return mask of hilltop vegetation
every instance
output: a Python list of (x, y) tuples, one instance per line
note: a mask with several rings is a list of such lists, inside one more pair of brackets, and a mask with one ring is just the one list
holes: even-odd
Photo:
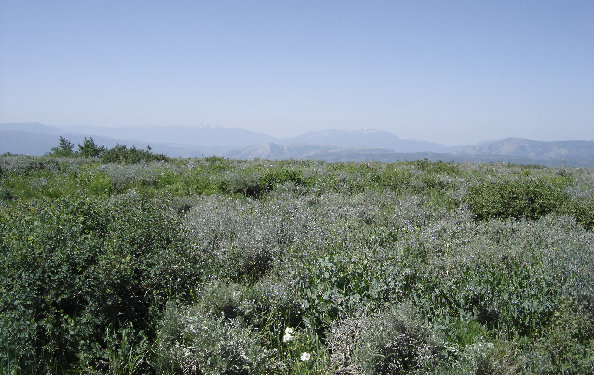
[(48, 156), (66, 157), (100, 158), (102, 162), (106, 163), (110, 162), (132, 164), (141, 162), (160, 161), (165, 161), (169, 159), (165, 154), (155, 154), (151, 152), (151, 147), (149, 146), (145, 149), (137, 149), (134, 145), (130, 148), (124, 145), (117, 145), (111, 148), (107, 148), (103, 146), (96, 145), (93, 138), (84, 138), (83, 143), (78, 145), (78, 150), (74, 152), (74, 145), (68, 140), (60, 136), (58, 146), (52, 148)]
[[(45, 157), (0, 156), (0, 373), (173, 374), (393, 374), (406, 373), (469, 374), (581, 374), (594, 372), (594, 170), (499, 164), (463, 164), (423, 161), (392, 163), (329, 163), (310, 161), (237, 161), (214, 157), (202, 159), (130, 158), (86, 154), (65, 142)], [(118, 156), (130, 151), (121, 147)]]

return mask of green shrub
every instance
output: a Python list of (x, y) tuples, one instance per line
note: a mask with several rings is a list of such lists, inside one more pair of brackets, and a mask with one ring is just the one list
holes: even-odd
[(186, 244), (177, 215), (161, 203), (131, 194), (104, 201), (89, 198), (42, 200), (18, 203), (4, 211), (1, 220), (0, 249), (0, 283), (3, 297), (0, 301), (0, 347), (9, 348), (8, 352), (0, 353), (2, 363), (8, 361), (28, 372), (64, 371), (78, 362), (88, 362), (91, 367), (104, 356), (104, 331), (107, 326), (116, 329), (127, 322), (151, 336), (152, 316), (170, 298), (190, 299), (191, 293), (187, 286), (196, 283), (202, 272), (199, 255), (190, 253), (191, 248)]
[(594, 372), (594, 321), (592, 311), (587, 311), (582, 307), (576, 305), (574, 301), (564, 300), (556, 312), (550, 327), (537, 342), (536, 346), (546, 357), (546, 366), (541, 365), (547, 372), (563, 374), (584, 374)]
[(13, 194), (12, 189), (8, 188), (0, 188), (0, 201), (9, 201), (14, 199), (15, 198)]
[(436, 161), (434, 162), (425, 159), (411, 162), (412, 165), (418, 169), (428, 174), (434, 174), (432, 175), (440, 174), (453, 175), (457, 175), (461, 174), (461, 170), (458, 164), (451, 162)]
[(105, 153), (106, 149), (104, 146), (100, 146), (96, 145), (93, 139), (85, 137), (82, 146), (80, 143), (78, 146), (78, 150), (76, 154), (86, 158), (99, 158)]
[(127, 148), (127, 146), (119, 144), (110, 149), (106, 149), (101, 155), (102, 162), (107, 163), (112, 162), (131, 164), (143, 162), (158, 161), (165, 161), (169, 159), (165, 154), (152, 154), (150, 146), (145, 149), (138, 149), (134, 146)]
[(567, 183), (565, 179), (561, 177), (555, 178), (528, 178), (508, 179), (485, 182), (471, 187), (466, 199), (470, 206), (471, 211), (475, 214), (478, 220), (486, 220), (494, 218), (506, 219), (511, 218), (519, 219), (524, 218), (534, 220), (553, 212), (560, 210), (569, 199), (569, 195), (564, 189)]
[(47, 155), (57, 157), (72, 157), (76, 156), (86, 158), (100, 158), (103, 163), (121, 163), (132, 164), (141, 162), (160, 161), (170, 160), (165, 154), (155, 154), (151, 152), (151, 147), (149, 146), (145, 149), (138, 149), (134, 146), (128, 148), (127, 146), (118, 144), (112, 148), (107, 148), (104, 146), (98, 146), (92, 138), (84, 138), (83, 143), (78, 145), (78, 150), (74, 152), (74, 145), (68, 140), (61, 136), (59, 140), (59, 145), (52, 148)]
[(112, 190), (112, 182), (110, 178), (107, 174), (103, 173), (98, 173), (93, 175), (88, 183), (87, 188), (88, 186), (88, 192), (97, 195), (109, 195)]
[(291, 182), (297, 185), (301, 184), (303, 180), (302, 174), (298, 170), (292, 169), (282, 168), (270, 168), (265, 171), (260, 179), (260, 184), (263, 190), (270, 191), (275, 188), (279, 184), (283, 184), (287, 182)]
[(134, 328), (132, 324), (127, 324), (119, 330), (106, 330), (105, 340), (107, 348), (107, 362), (104, 361), (98, 362), (98, 368), (87, 367), (87, 371), (97, 370), (102, 373), (107, 369), (110, 374), (117, 375), (123, 375), (146, 374), (152, 370), (151, 366), (147, 363), (149, 358), (151, 348), (147, 339), (143, 331), (139, 331)]
[(234, 171), (232, 172), (227, 172), (224, 179), (220, 183), (221, 189), (224, 193), (234, 195), (238, 194), (253, 199), (258, 199), (267, 191), (260, 183), (260, 176), (252, 171), (243, 171), (240, 173)]
[(59, 141), (59, 145), (57, 146), (52, 148), (50, 153), (48, 154), (52, 156), (65, 157), (69, 157), (74, 155), (74, 146), (71, 142), (64, 138), (65, 137), (60, 136)]
[(399, 168), (396, 166), (391, 164), (387, 164), (380, 173), (379, 178), (379, 185), (394, 191), (398, 191), (405, 190), (410, 183), (412, 175), (409, 171), (403, 168)]
[(561, 214), (564, 213), (573, 216), (580, 225), (589, 230), (594, 229), (594, 198), (588, 199), (576, 199), (574, 198), (559, 210)]

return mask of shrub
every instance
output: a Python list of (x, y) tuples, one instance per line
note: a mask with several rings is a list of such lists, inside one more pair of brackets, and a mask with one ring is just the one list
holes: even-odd
[(221, 190), (225, 193), (234, 195), (239, 194), (252, 199), (258, 199), (267, 191), (260, 183), (260, 176), (253, 173), (249, 174), (247, 172), (239, 173), (236, 171), (225, 173), (225, 177), (221, 182)]
[(0, 201), (9, 201), (14, 199), (15, 198), (11, 189), (9, 188), (0, 188)]
[(180, 308), (173, 304), (169, 304), (159, 325), (157, 336), (155, 366), (157, 373), (180, 374), (202, 374), (206, 375), (233, 374), (244, 375), (265, 373), (272, 369), (275, 352), (266, 348), (262, 345), (260, 335), (241, 324), (238, 320), (228, 320), (203, 314), (200, 310), (189, 308)]
[(101, 155), (102, 162), (106, 163), (113, 162), (129, 164), (154, 161), (165, 161), (169, 159), (165, 154), (153, 154), (149, 145), (146, 149), (138, 149), (134, 146), (127, 148), (127, 146), (118, 144), (112, 148), (106, 150)]
[(582, 307), (576, 305), (574, 301), (566, 298), (555, 313), (554, 318), (549, 330), (543, 333), (542, 337), (536, 342), (536, 347), (545, 354), (547, 367), (541, 365), (541, 368), (545, 369), (549, 372), (562, 374), (579, 373), (591, 373), (594, 369), (594, 321), (591, 311), (587, 311)]
[(85, 370), (98, 370), (103, 372), (107, 369), (110, 374), (117, 375), (123, 375), (146, 374), (152, 370), (151, 366), (147, 363), (151, 348), (147, 339), (143, 331), (136, 330), (131, 323), (126, 325), (117, 330), (107, 328), (105, 338), (107, 349), (107, 362), (103, 361), (99, 362), (98, 368), (89, 367)]
[(231, 200), (216, 196), (206, 197), (197, 203), (195, 207), (189, 211), (185, 218), (191, 239), (195, 245), (207, 258), (213, 274), (238, 282), (243, 281), (253, 283), (268, 273), (282, 253), (278, 237), (284, 224), (275, 220), (273, 215), (270, 219), (265, 218), (266, 213), (259, 210), (257, 202), (246, 199), (242, 200)]
[(105, 147), (96, 145), (93, 139), (85, 137), (82, 145), (79, 144), (77, 154), (83, 157), (88, 158), (98, 158), (103, 155), (105, 151)]
[(57, 157), (68, 157), (79, 156), (85, 158), (100, 158), (103, 163), (121, 163), (132, 164), (141, 162), (160, 161), (170, 160), (165, 154), (152, 154), (150, 145), (144, 149), (137, 149), (134, 145), (130, 148), (124, 145), (117, 145), (109, 149), (104, 146), (98, 146), (92, 138), (84, 138), (83, 144), (79, 144), (76, 153), (74, 150), (74, 145), (62, 136), (59, 139), (59, 145), (52, 148), (47, 155)]
[(43, 199), (17, 203), (2, 212), (0, 239), (0, 283), (3, 297), (0, 301), (0, 347), (10, 349), (0, 354), (0, 363), (9, 361), (29, 373), (64, 371), (78, 362), (93, 364), (105, 356), (105, 327), (117, 329), (128, 321), (138, 330), (144, 330), (151, 337), (152, 315), (170, 298), (190, 299), (188, 285), (196, 284), (201, 275), (200, 259), (185, 242), (177, 214), (158, 201), (145, 199), (133, 193), (104, 201), (89, 198), (67, 199)]
[(594, 198), (586, 199), (576, 199), (574, 198), (560, 209), (560, 213), (564, 213), (575, 217), (576, 221), (585, 228), (589, 230), (594, 229)]
[(569, 200), (569, 195), (564, 189), (567, 182), (563, 177), (555, 178), (529, 178), (507, 179), (485, 182), (471, 187), (466, 199), (470, 206), (471, 211), (475, 214), (478, 220), (487, 220), (493, 218), (507, 219), (512, 217), (517, 219), (524, 218), (534, 220), (551, 213), (558, 211)]
[(74, 155), (74, 146), (71, 142), (64, 138), (65, 137), (60, 136), (59, 141), (59, 145), (57, 146), (52, 148), (50, 153), (48, 154), (52, 156), (65, 157), (69, 157)]
[(334, 328), (329, 339), (330, 347), (334, 350), (331, 357), (335, 367), (350, 368), (359, 368), (368, 375), (383, 374), (425, 373), (434, 365), (443, 349), (443, 343), (425, 324), (413, 307), (407, 304), (401, 304), (390, 307), (384, 311), (363, 317), (359, 321), (351, 319), (346, 320)]
[(283, 184), (287, 182), (292, 182), (298, 185), (302, 183), (303, 179), (300, 171), (294, 169), (280, 168), (270, 168), (265, 171), (260, 179), (260, 184), (264, 191), (270, 191), (275, 188), (277, 184)]

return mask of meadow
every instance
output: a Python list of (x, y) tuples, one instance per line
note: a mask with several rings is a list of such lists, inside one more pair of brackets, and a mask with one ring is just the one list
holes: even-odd
[(1, 155), (0, 159), (0, 374), (528, 374), (594, 374), (594, 170), (523, 165), (431, 162), (425, 160), (394, 163), (330, 163), (311, 161), (230, 160), (221, 158), (181, 159), (151, 156), (150, 150), (123, 149), (95, 154), (59, 152), (73, 148), (66, 144), (46, 156)]

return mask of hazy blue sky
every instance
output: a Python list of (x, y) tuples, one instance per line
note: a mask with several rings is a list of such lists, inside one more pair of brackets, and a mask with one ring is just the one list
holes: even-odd
[(212, 125), (244, 128), (281, 136), (294, 135), (311, 130), (330, 128), (376, 128), (388, 130), (403, 138), (415, 138), (447, 144), (468, 143), (511, 136), (543, 140), (594, 139), (594, 0), (434, 1), (323, 1), (252, 1), (48, 0), (0, 0), (0, 122), (35, 121), (53, 125)]

